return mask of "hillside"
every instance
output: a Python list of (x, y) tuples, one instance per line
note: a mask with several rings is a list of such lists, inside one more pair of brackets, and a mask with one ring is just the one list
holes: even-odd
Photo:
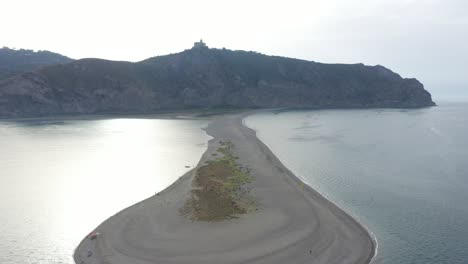
[(18, 74), (35, 70), (41, 67), (54, 64), (67, 63), (73, 60), (69, 58), (59, 54), (48, 51), (36, 51), (23, 49), (17, 50), (4, 47), (0, 49), (0, 80), (8, 78)]
[(430, 93), (426, 91), (421, 83), (415, 79), (404, 79), (397, 74), (381, 66), (366, 66), (362, 64), (325, 64), (295, 59), (264, 55), (253, 52), (212, 49), (203, 46), (193, 48), (179, 53), (151, 58), (137, 63), (91, 59), (83, 59), (64, 64), (59, 64), (41, 68), (35, 72), (23, 74), (0, 82), (0, 116), (6, 117), (69, 114), (122, 113), (151, 113), (164, 110), (229, 107), (258, 108), (287, 107), (292, 108), (357, 108), (380, 107), (422, 107), (434, 105)]

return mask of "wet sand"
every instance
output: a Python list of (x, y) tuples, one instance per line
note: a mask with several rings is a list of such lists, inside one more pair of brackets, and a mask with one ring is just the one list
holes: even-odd
[(214, 138), (208, 142), (208, 148), (202, 157), (197, 167), (204, 165), (207, 160), (213, 159), (212, 155), (220, 146), (220, 141), (231, 141), (234, 145), (232, 150), (239, 158), (238, 162), (247, 167), (254, 178), (251, 193), (258, 203), (258, 210), (235, 219), (218, 222), (205, 222), (191, 221), (181, 214), (179, 209), (183, 207), (189, 197), (196, 168), (191, 170), (162, 192), (128, 208), (111, 217), (95, 229), (101, 234), (94, 240), (85, 238), (76, 249), (74, 257), (76, 263), (142, 264), (155, 263), (205, 263), (337, 263), (369, 263), (373, 256), (375, 247), (371, 237), (361, 225), (346, 213), (294, 176), (264, 144), (256, 137), (255, 132), (242, 124), (243, 115), (230, 115), (215, 118), (209, 125), (205, 131)]

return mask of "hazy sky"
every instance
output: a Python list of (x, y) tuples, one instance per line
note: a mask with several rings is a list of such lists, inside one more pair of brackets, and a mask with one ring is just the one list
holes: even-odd
[(468, 0), (310, 0), (306, 1), (242, 0), (231, 1), (215, 0), (182, 1), (178, 0), (134, 0), (130, 1), (108, 0), (1, 0), (0, 31), (0, 45), (12, 48), (45, 49), (57, 52), (73, 58), (96, 57), (108, 59), (138, 61), (152, 56), (178, 52), (191, 47), (194, 41), (203, 38), (210, 47), (235, 49), (252, 50), (267, 54), (292, 57), (323, 62), (381, 64), (399, 73), (404, 77), (415, 77), (425, 84), (436, 100), (468, 98)]

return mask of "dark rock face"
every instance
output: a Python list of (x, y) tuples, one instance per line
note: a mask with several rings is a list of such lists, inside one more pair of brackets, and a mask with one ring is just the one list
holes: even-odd
[(403, 79), (397, 74), (381, 66), (326, 64), (294, 59), (264, 55), (252, 52), (211, 49), (200, 47), (179, 53), (151, 58), (137, 63), (110, 61), (95, 59), (86, 59), (42, 68), (34, 72), (20, 75), (0, 82), (0, 116), (6, 117), (63, 114), (126, 113), (150, 113), (162, 110), (170, 110), (194, 108), (236, 107), (259, 108), (289, 107), (294, 108), (344, 108), (397, 107), (408, 108), (433, 106), (431, 96), (416, 79)]

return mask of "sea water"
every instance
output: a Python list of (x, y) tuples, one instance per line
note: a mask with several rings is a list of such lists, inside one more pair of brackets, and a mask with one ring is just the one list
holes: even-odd
[(257, 131), (259, 138), (268, 145), (289, 169), (344, 210), (356, 218), (376, 236), (378, 243), (378, 253), (373, 263), (406, 264), (468, 264), (468, 104), (442, 104), (438, 107), (410, 110), (386, 109), (265, 112), (252, 115), (245, 120), (246, 124)]
[(207, 125), (207, 121), (199, 120), (178, 120), (147, 118), (103, 118), (82, 120), (59, 119), (47, 120), (0, 120), (0, 264), (73, 263), (72, 257), (73, 251), (81, 239), (106, 219), (121, 210), (162, 190), (195, 165), (206, 148), (206, 143), (209, 138), (201, 128)]

